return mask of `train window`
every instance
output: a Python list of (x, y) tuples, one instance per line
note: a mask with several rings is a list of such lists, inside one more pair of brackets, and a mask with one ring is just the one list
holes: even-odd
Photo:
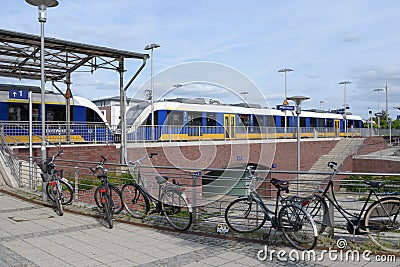
[(99, 115), (93, 110), (89, 108), (86, 108), (86, 121), (89, 122), (103, 122), (103, 121)]
[(335, 120), (331, 119), (326, 119), (326, 127), (333, 127), (333, 121)]
[(214, 113), (207, 113), (206, 116), (206, 123), (207, 125), (205, 126), (215, 126), (217, 125), (216, 118), (216, 114)]
[(46, 120), (49, 121), (66, 121), (66, 109), (65, 105), (46, 105), (46, 109), (45, 107), (46, 113)]
[(239, 115), (240, 121), (242, 126), (250, 126), (250, 115), (248, 114), (241, 114)]
[(302, 117), (300, 117), (300, 127), (306, 127), (306, 118)]
[(8, 110), (8, 120), (13, 121), (28, 121), (29, 119), (29, 109), (28, 104), (22, 104), (18, 103), (12, 104), (10, 102)]
[[(150, 126), (152, 125), (151, 118), (151, 113), (149, 113), (149, 115), (142, 125), (150, 125)], [(158, 123), (158, 111), (154, 111), (154, 125), (157, 125)]]
[(167, 114), (167, 125), (183, 125), (183, 112), (179, 111), (168, 111)]
[(202, 126), (202, 122), (203, 118), (202, 116), (202, 112), (188, 112), (188, 125), (191, 126)]
[(310, 121), (310, 127), (318, 127), (317, 122), (317, 118), (312, 118), (311, 116)]
[[(285, 116), (280, 116), (281, 124), (280, 123), (281, 127), (285, 127), (285, 120)], [(286, 123), (286, 125), (289, 126), (289, 116), (286, 116), (287, 125)]]
[(270, 127), (276, 127), (276, 117), (274, 116), (267, 116), (267, 125), (265, 126)]
[(262, 115), (256, 115), (255, 118), (254, 122), (254, 126), (264, 127), (262, 126), (264, 126), (264, 116)]

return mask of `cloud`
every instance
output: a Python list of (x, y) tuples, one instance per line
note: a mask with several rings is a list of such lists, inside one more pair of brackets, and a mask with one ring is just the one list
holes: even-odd
[(364, 39), (364, 36), (360, 33), (351, 33), (347, 34), (345, 37), (344, 36), (341, 40), (345, 42), (356, 42), (360, 41)]

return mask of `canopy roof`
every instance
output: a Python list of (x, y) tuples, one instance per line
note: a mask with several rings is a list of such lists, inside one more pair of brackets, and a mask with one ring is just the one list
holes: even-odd
[[(44, 43), (45, 47), (44, 51), (46, 80), (59, 81), (66, 77), (67, 73), (71, 73), (80, 67), (84, 66), (89, 68), (92, 72), (97, 69), (107, 69), (119, 71), (120, 61), (124, 62), (124, 59), (139, 59), (146, 60), (150, 55), (145, 54), (102, 47), (52, 38), (45, 38)], [(0, 29), (0, 76), (7, 77), (12, 77), (22, 79), (30, 79), (41, 80), (40, 55), (41, 40), (40, 36), (16, 32)]]

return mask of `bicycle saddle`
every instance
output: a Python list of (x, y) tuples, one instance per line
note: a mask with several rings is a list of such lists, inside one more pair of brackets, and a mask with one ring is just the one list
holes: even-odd
[(375, 181), (365, 180), (364, 183), (368, 185), (376, 188), (380, 188), (384, 186), (385, 184), (384, 182), (380, 181)]
[(275, 178), (271, 178), (270, 182), (274, 185), (277, 189), (282, 190), (288, 191), (289, 183), (289, 181), (285, 180), (280, 180)]
[(168, 177), (164, 176), (155, 176), (155, 178), (158, 184), (161, 184), (159, 185), (166, 183), (168, 179)]

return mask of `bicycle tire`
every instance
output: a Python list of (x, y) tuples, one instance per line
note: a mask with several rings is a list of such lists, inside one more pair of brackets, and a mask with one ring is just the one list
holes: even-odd
[[(109, 186), (110, 194), (112, 198), (113, 208), (113, 212), (114, 214), (118, 214), (123, 210), (124, 206), (122, 200), (121, 192), (119, 188), (116, 186), (112, 184), (109, 184)], [(99, 208), (103, 208), (103, 206), (101, 202), (101, 196), (99, 190), (105, 186), (101, 185), (100, 186), (96, 188), (94, 195), (95, 202), (96, 204)]]
[(148, 213), (150, 209), (150, 205), (149, 200), (144, 194), (141, 188), (138, 184), (134, 183), (128, 183), (130, 184), (125, 184), (122, 188), (121, 192), (122, 200), (124, 206), (127, 212), (133, 217), (137, 219), (141, 219), (145, 217)]
[(267, 217), (260, 205), (257, 201), (250, 197), (245, 197), (236, 199), (230, 203), (227, 207), (225, 211), (225, 220), (228, 226), (233, 230), (240, 233), (248, 233), (253, 232), (261, 228), (265, 224)]
[(317, 242), (317, 228), (310, 214), (304, 209), (299, 205), (288, 204), (282, 207), (279, 212), (278, 217), (278, 225), (282, 232), (286, 240), (295, 248), (299, 250), (310, 250), (314, 248)]
[(59, 190), (57, 190), (57, 194), (55, 198), (56, 199), (55, 201), (57, 212), (57, 213), (59, 216), (63, 216), (63, 208), (62, 199), (62, 195)]
[[(63, 205), (67, 205), (71, 203), (73, 199), (73, 191), (74, 193), (72, 186), (67, 182), (61, 179), (59, 181), (61, 187), (62, 197), (61, 195), (62, 203)], [(48, 182), (46, 186), (46, 191), (49, 198), (50, 199), (54, 202), (55, 202), (55, 200), (54, 196), (51, 191), (53, 190)]]
[(373, 244), (385, 251), (399, 253), (400, 251), (400, 198), (389, 197), (387, 198), (383, 198), (377, 201), (370, 205), (365, 214), (365, 229), (367, 232), (369, 238)]
[(113, 227), (113, 204), (111, 198), (112, 197), (107, 194), (109, 193), (106, 193), (106, 199), (104, 203), (104, 208), (103, 206), (105, 218), (107, 222), (110, 229), (114, 228)]
[(192, 216), (192, 208), (187, 199), (186, 195), (182, 192), (173, 188), (167, 189), (162, 192), (161, 199), (161, 203), (162, 213), (166, 218), (170, 225), (175, 229), (181, 231), (185, 231), (190, 228), (193, 219)]

